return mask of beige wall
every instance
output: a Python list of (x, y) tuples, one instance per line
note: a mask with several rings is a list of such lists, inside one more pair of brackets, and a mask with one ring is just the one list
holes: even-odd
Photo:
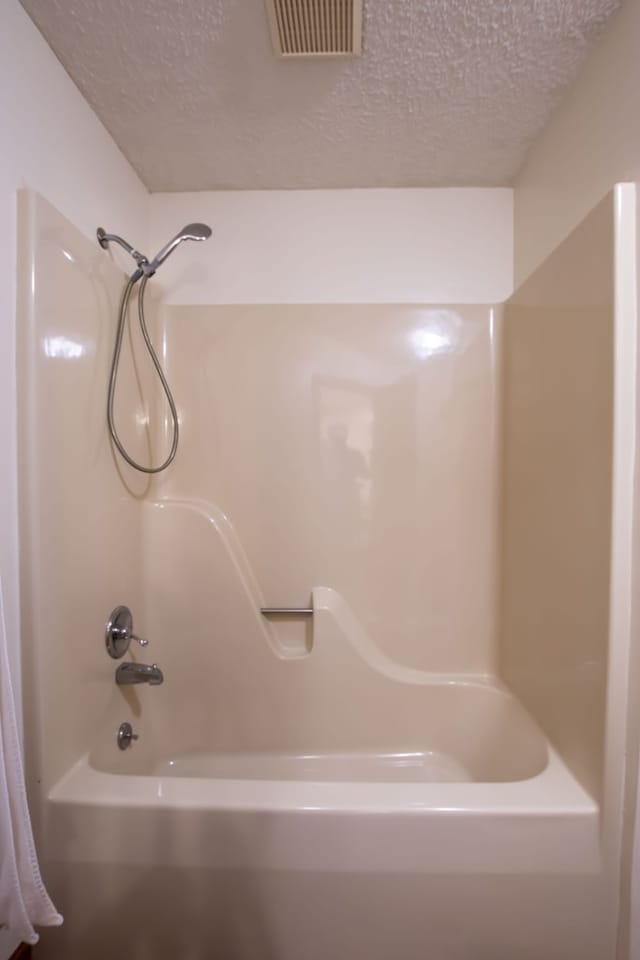
[[(493, 671), (495, 664), (495, 487), (496, 459), (495, 374), (500, 317), (470, 304), (500, 302), (512, 290), (512, 191), (505, 189), (208, 192), (151, 196), (151, 247), (158, 247), (184, 222), (201, 219), (213, 226), (212, 240), (178, 251), (157, 278), (169, 305), (165, 333), (169, 370), (183, 420), (181, 453), (174, 471), (156, 485), (164, 497), (201, 497), (227, 513), (252, 563), (266, 598), (274, 602), (307, 603), (310, 589), (321, 582), (341, 589), (379, 645), (398, 660), (428, 669)], [(450, 309), (424, 307), (430, 303), (458, 304)], [(342, 428), (347, 438), (342, 444), (334, 437)]]
[[(125, 602), (135, 611), (141, 611), (141, 512), (148, 481), (114, 460), (105, 420), (107, 382), (117, 309), (122, 289), (122, 275), (104, 252), (33, 191), (21, 191), (19, 206), (18, 348), (20, 492), (21, 593), (27, 777), (32, 799), (40, 797), (89, 746), (112, 689), (115, 664), (105, 651), (104, 626), (110, 611)], [(123, 439), (133, 445), (147, 416), (139, 388), (140, 374), (134, 369), (126, 337), (115, 411)], [(33, 803), (33, 815), (40, 813), (39, 804)]]
[(631, 184), (618, 185), (525, 282), (506, 306), (504, 361), (504, 441), (501, 635), (502, 667), (505, 676), (582, 780), (601, 800), (602, 858), (611, 915), (618, 917), (619, 957), (627, 957), (628, 876), (620, 886), (620, 865), (624, 855), (628, 875), (629, 815), (635, 805), (634, 761), (636, 732), (626, 721), (638, 715), (634, 618), (634, 522), (637, 498), (637, 297), (636, 188)]
[(617, 182), (640, 179), (640, 112), (638, 108), (638, 92), (640, 85), (640, 0), (626, 0), (570, 90), (531, 149), (514, 185), (515, 239), (515, 281), (517, 287), (569, 233)]
[(502, 599), (502, 668), (505, 678), (550, 736), (586, 787), (600, 796), (603, 770), (604, 720), (608, 649), (613, 419), (614, 270), (613, 253), (614, 223), (613, 199), (611, 194), (522, 286), (506, 306), (505, 323), (503, 415), (504, 419)]
[(163, 497), (206, 500), (226, 515), (248, 557), (265, 598), (270, 604), (305, 605), (314, 586), (329, 586), (341, 593), (375, 643), (396, 661), (429, 671), (491, 673), (495, 667), (497, 408), (496, 382), (500, 318), (497, 310), (477, 306), (289, 305), (285, 306), (169, 307), (162, 336), (168, 359), (168, 371), (181, 415), (181, 448), (174, 468), (157, 481)]

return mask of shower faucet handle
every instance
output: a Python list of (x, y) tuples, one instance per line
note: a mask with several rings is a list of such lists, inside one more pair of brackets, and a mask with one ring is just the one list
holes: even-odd
[(120, 659), (127, 651), (133, 639), (142, 647), (148, 646), (149, 641), (133, 633), (133, 620), (131, 612), (128, 607), (122, 605), (115, 608), (110, 615), (105, 627), (105, 642), (108, 654), (115, 659)]

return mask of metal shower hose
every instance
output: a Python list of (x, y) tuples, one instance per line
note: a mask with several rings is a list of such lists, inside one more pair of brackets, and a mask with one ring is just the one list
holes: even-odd
[(140, 283), (138, 298), (138, 312), (140, 327), (146, 346), (161, 383), (170, 408), (173, 424), (173, 437), (170, 452), (163, 463), (156, 467), (145, 467), (134, 460), (126, 450), (118, 435), (115, 424), (113, 408), (119, 363), (126, 319), (131, 293), (137, 279), (134, 274), (127, 282), (122, 298), (119, 311), (117, 330), (109, 381), (107, 417), (110, 435), (119, 452), (127, 463), (135, 469), (145, 474), (156, 474), (169, 467), (176, 454), (179, 437), (179, 429), (177, 411), (172, 394), (149, 336), (144, 315), (144, 294), (149, 277), (143, 276)]

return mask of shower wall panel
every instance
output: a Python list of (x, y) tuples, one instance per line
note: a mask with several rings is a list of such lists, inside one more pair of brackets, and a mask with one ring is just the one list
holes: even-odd
[(504, 355), (504, 432), (502, 598), (502, 667), (506, 680), (526, 704), (587, 788), (599, 796), (602, 778), (609, 626), (609, 597), (612, 501), (614, 296), (614, 200), (609, 195), (520, 289), (506, 305)]
[[(340, 593), (374, 642), (395, 661), (426, 670), (486, 673), (495, 669), (497, 391), (499, 315), (492, 307), (343, 305), (258, 306), (166, 307), (162, 337), (181, 422), (181, 446), (175, 465), (157, 483), (160, 496), (208, 502), (227, 515), (267, 604), (307, 606), (313, 586), (329, 586)], [(304, 625), (276, 625), (285, 644), (304, 644)]]
[[(41, 782), (43, 794), (88, 748), (113, 690), (115, 662), (106, 654), (104, 636), (105, 619), (116, 604), (128, 603), (135, 611), (141, 609), (141, 500), (147, 484), (125, 471), (113, 456), (106, 425), (107, 379), (123, 276), (107, 256), (36, 193), (22, 191), (19, 196), (18, 346), (22, 643), (26, 663), (24, 695), (29, 783)], [(144, 440), (146, 415), (139, 391), (146, 372), (125, 359), (119, 385), (117, 414), (124, 437), (132, 444)]]

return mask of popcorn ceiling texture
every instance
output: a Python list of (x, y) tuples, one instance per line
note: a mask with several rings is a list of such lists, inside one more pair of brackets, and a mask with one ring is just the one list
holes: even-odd
[(513, 180), (528, 150), (621, 0), (369, 0), (365, 2), (364, 53), (360, 59), (282, 61), (273, 57), (262, 0), (22, 0), (23, 5), (147, 186), (153, 191), (240, 189), (507, 185)]

